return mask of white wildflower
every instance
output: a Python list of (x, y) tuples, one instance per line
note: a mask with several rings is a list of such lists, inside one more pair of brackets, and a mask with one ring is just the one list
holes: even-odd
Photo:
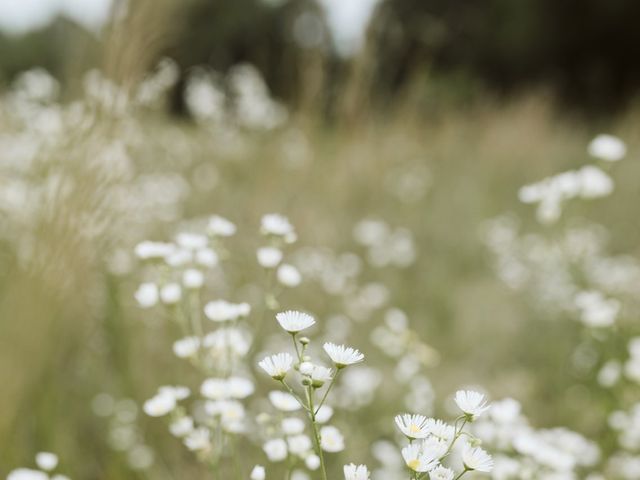
[(281, 327), (286, 331), (290, 333), (297, 333), (315, 324), (315, 319), (311, 316), (302, 312), (289, 310), (276, 314), (276, 318)]
[(209, 220), (207, 228), (208, 233), (213, 236), (226, 237), (233, 236), (237, 231), (236, 225), (227, 219), (217, 215), (213, 215)]
[(139, 305), (143, 308), (148, 308), (152, 307), (156, 305), (159, 299), (159, 291), (157, 286), (155, 283), (147, 282), (140, 285), (136, 291), (134, 296)]
[(258, 262), (262, 267), (267, 268), (274, 268), (279, 265), (283, 257), (283, 253), (280, 249), (273, 247), (262, 247), (257, 250), (256, 254)]
[(490, 408), (486, 401), (484, 395), (474, 391), (465, 391), (461, 390), (455, 393), (455, 401), (458, 406), (467, 417), (472, 420)]
[(286, 375), (292, 367), (294, 359), (289, 353), (279, 353), (265, 358), (259, 362), (259, 366), (269, 375), (276, 380), (280, 380), (284, 379)]
[(40, 452), (36, 454), (36, 465), (43, 470), (50, 471), (56, 468), (58, 464), (58, 458), (56, 454), (48, 452)]
[(490, 472), (492, 469), (494, 464), (493, 460), (489, 454), (479, 447), (471, 447), (467, 445), (463, 451), (462, 456), (463, 464), (467, 470), (473, 470), (481, 472)]
[(367, 466), (363, 465), (357, 465), (353, 464), (345, 465), (343, 469), (345, 480), (369, 480), (370, 476)]
[(344, 437), (336, 427), (330, 426), (323, 426), (320, 431), (321, 446), (322, 450), (329, 452), (339, 452), (344, 450)]
[(338, 345), (331, 343), (325, 343), (323, 347), (338, 369), (340, 369), (353, 364), (358, 363), (364, 360), (364, 355), (358, 350), (350, 347), (346, 347), (343, 345)]
[(599, 134), (588, 144), (588, 153), (592, 156), (609, 162), (620, 161), (626, 154), (627, 149), (625, 143), (617, 137), (607, 134)]

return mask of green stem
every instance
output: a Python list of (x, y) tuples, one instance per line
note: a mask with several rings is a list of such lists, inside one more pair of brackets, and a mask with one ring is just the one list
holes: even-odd
[(292, 339), (297, 357), (299, 362), (302, 362), (302, 356), (299, 350), (298, 345), (296, 339), (296, 333), (291, 333)]
[(289, 453), (288, 458), (288, 463), (287, 470), (285, 473), (285, 480), (291, 480), (292, 478), (293, 472), (295, 465), (295, 458), (291, 455)]
[(314, 411), (313, 390), (311, 386), (306, 389), (309, 405), (309, 414), (315, 442), (317, 452), (320, 459), (321, 470), (322, 474), (322, 479), (327, 480), (327, 476), (326, 469), (323, 452), (321, 446), (321, 442), (317, 424), (316, 419), (316, 415)]
[(310, 413), (309, 408), (296, 392), (286, 383), (284, 379), (282, 379), (281, 382), (285, 387), (287, 390), (298, 402), (308, 413), (309, 411)]
[(217, 460), (212, 460), (210, 463), (210, 468), (213, 480), (217, 480), (219, 478), (218, 473), (218, 460), (216, 459)]
[(234, 440), (232, 446), (233, 450), (234, 464), (235, 475), (238, 480), (243, 480), (242, 469), (238, 452), (238, 438), (234, 435)]
[(340, 370), (336, 370), (336, 372), (328, 387), (323, 396), (316, 410), (315, 411), (315, 415), (317, 415), (321, 407), (323, 406), (326, 399), (332, 388), (336, 382), (338, 374)]
[[(463, 432), (464, 427), (468, 421), (468, 419), (466, 416), (458, 418), (454, 424), (454, 437), (451, 442), (446, 452), (441, 458), (446, 457), (451, 451), (456, 442)], [(457, 424), (461, 418), (464, 420), (458, 430)]]
[(461, 478), (465, 473), (469, 471), (465, 466), (465, 469), (457, 476), (456, 476), (454, 480), (457, 480)]

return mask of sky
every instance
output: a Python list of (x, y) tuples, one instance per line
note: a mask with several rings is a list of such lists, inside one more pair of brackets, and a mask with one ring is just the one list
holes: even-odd
[(111, 0), (0, 0), (0, 28), (4, 33), (18, 35), (45, 26), (59, 14), (63, 14), (71, 18), (89, 29), (94, 30), (100, 27), (108, 17), (111, 4)]
[[(112, 0), (0, 0), (0, 30), (5, 33), (19, 35), (26, 32), (43, 27), (59, 14), (64, 14), (91, 30), (97, 30), (107, 20)], [(324, 9), (337, 51), (344, 56), (349, 56), (356, 52), (361, 46), (365, 30), (375, 7), (381, 0), (316, 0)], [(274, 4), (274, 0), (269, 1)]]

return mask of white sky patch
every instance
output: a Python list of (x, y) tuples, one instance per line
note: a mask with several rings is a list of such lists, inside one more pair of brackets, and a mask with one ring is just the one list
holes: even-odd
[(380, 0), (316, 0), (325, 10), (328, 25), (332, 34), (335, 46), (339, 54), (343, 56), (350, 56), (357, 52), (361, 47), (363, 42), (366, 30), (375, 9)]
[(97, 30), (102, 26), (109, 16), (112, 0), (0, 0), (0, 30), (8, 34), (19, 35), (45, 26), (49, 23), (58, 15), (62, 14), (91, 30)]

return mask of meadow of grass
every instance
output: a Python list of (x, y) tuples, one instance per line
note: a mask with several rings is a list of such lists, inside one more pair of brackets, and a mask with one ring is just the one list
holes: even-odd
[[(36, 451), (55, 451), (61, 458), (61, 470), (74, 478), (208, 478), (209, 473), (158, 420), (144, 415), (140, 407), (162, 384), (185, 384), (197, 391), (203, 377), (173, 356), (170, 346), (177, 337), (162, 308), (141, 311), (133, 296), (147, 273), (132, 251), (143, 240), (167, 241), (216, 213), (236, 223), (239, 232), (224, 244), (229, 253), (227, 273), (213, 275), (202, 301), (224, 298), (251, 303), (256, 315), (247, 317), (249, 327), (262, 329), (253, 354), (276, 352), (278, 328), (273, 315), (283, 309), (300, 309), (314, 314), (324, 337), (353, 345), (365, 353), (372, 393), (350, 407), (346, 385), (336, 395), (336, 421), (346, 437), (347, 450), (331, 461), (329, 478), (339, 478), (343, 463), (381, 463), (370, 448), (378, 440), (395, 440), (393, 416), (421, 405), (423, 414), (452, 417), (446, 401), (458, 388), (471, 387), (487, 393), (490, 399), (515, 398), (535, 428), (565, 426), (596, 442), (604, 454), (594, 466), (555, 477), (538, 474), (494, 478), (583, 478), (587, 471), (605, 471), (609, 454), (622, 449), (608, 425), (608, 414), (634, 404), (634, 387), (602, 388), (595, 377), (606, 356), (623, 356), (637, 313), (633, 300), (626, 303), (618, 325), (607, 329), (609, 354), (597, 349), (603, 332), (584, 328), (571, 312), (545, 305), (530, 288), (509, 288), (495, 272), (495, 257), (485, 243), (490, 220), (505, 215), (520, 222), (520, 229), (556, 239), (572, 226), (598, 224), (607, 232), (609, 254), (626, 254), (634, 263), (638, 253), (638, 112), (633, 110), (603, 126), (627, 143), (627, 157), (609, 168), (616, 190), (606, 198), (570, 203), (559, 222), (549, 226), (536, 223), (533, 208), (517, 201), (520, 186), (591, 163), (586, 144), (604, 127), (562, 115), (545, 97), (536, 95), (449, 109), (425, 118), (407, 106), (385, 116), (325, 125), (309, 113), (282, 117), (271, 103), (246, 114), (239, 100), (233, 111), (205, 109), (193, 120), (171, 117), (162, 107), (162, 90), (149, 101), (134, 94), (120, 102), (117, 90), (97, 76), (87, 81), (85, 97), (75, 105), (37, 92), (47, 79), (31, 77), (35, 92), (20, 84), (3, 94), (0, 112), (0, 475), (20, 466), (30, 466)], [(255, 260), (261, 216), (274, 212), (288, 216), (298, 235), (297, 243), (286, 247), (287, 259), (304, 274), (300, 288), (277, 288), (277, 304), (264, 302), (264, 282), (270, 278)], [(383, 325), (396, 307), (406, 313), (410, 327), (406, 355), (386, 352)], [(372, 249), (356, 238), (362, 220), (377, 220), (397, 237)], [(242, 450), (245, 479), (254, 463), (266, 464), (257, 432)], [(255, 373), (258, 395), (272, 388), (252, 357), (247, 361)], [(251, 73), (239, 71), (238, 78), (252, 79)], [(208, 97), (197, 97), (195, 102), (205, 106)], [(249, 95), (247, 102), (268, 102)]]

